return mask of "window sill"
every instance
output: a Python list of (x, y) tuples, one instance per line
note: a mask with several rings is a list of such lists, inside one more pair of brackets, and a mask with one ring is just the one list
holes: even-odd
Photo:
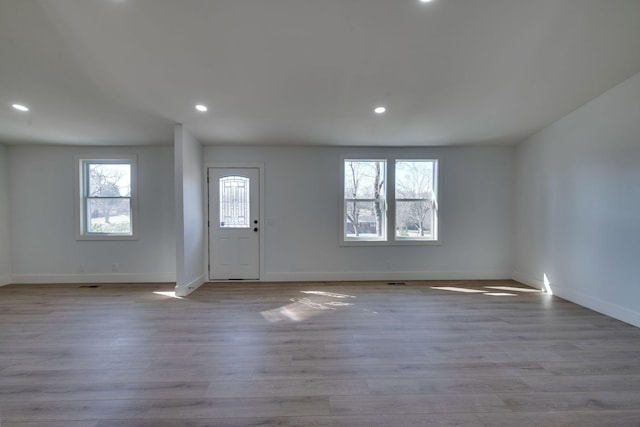
[(442, 246), (442, 240), (405, 240), (383, 241), (363, 241), (349, 240), (347, 241), (343, 240), (339, 242), (339, 246), (344, 247), (355, 247), (378, 246), (393, 246), (397, 247), (408, 246)]
[(133, 241), (137, 240), (137, 235), (79, 235), (75, 237), (77, 241)]

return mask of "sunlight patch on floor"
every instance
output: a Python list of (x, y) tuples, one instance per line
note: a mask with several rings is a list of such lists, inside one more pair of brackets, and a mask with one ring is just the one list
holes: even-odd
[(506, 291), (532, 293), (537, 293), (541, 292), (541, 291), (537, 289), (523, 288), (519, 287), (503, 286), (485, 286), (485, 288), (490, 289), (501, 290)]
[(553, 292), (550, 285), (550, 282), (545, 272), (543, 275), (543, 283), (545, 288), (545, 292), (550, 295), (553, 295)]
[(486, 291), (473, 289), (456, 287), (431, 287), (431, 289), (442, 290), (457, 292), (466, 293), (483, 293)]
[(314, 302), (306, 298), (299, 299), (294, 298), (291, 299), (292, 303), (278, 308), (261, 312), (261, 315), (268, 321), (272, 323), (277, 323), (283, 321), (288, 321), (297, 322), (305, 320), (315, 316), (326, 310), (335, 310), (335, 308), (328, 307), (324, 304)]
[(175, 291), (154, 291), (153, 293), (157, 295), (178, 299), (183, 299), (183, 297), (180, 297), (175, 294)]
[(340, 301), (336, 301), (332, 302), (328, 302), (325, 304), (334, 307), (338, 307), (351, 306), (355, 304), (351, 303), (348, 303)]
[(304, 294), (309, 294), (323, 296), (337, 298), (343, 299), (346, 298), (355, 298), (357, 297), (351, 295), (341, 294), (323, 291), (299, 291)]
[(291, 303), (278, 308), (261, 312), (261, 314), (268, 322), (275, 323), (284, 321), (299, 322), (318, 315), (323, 312), (334, 311), (346, 307), (352, 306), (355, 304), (344, 301), (344, 299), (357, 297), (349, 295), (322, 291), (300, 291), (301, 294), (310, 295), (309, 297), (295, 298), (290, 299)]
[[(431, 289), (472, 294), (481, 294), (489, 296), (497, 296), (501, 297), (506, 296), (518, 296), (518, 294), (513, 292), (524, 293), (532, 293), (530, 292), (540, 293), (540, 290), (510, 286), (484, 286), (485, 289), (474, 289), (458, 287), (444, 286), (439, 287), (431, 287)], [(494, 292), (490, 290), (501, 291), (506, 291), (504, 292)]]
[(304, 320), (316, 315), (317, 314), (303, 305), (298, 303), (294, 303), (274, 309), (261, 312), (261, 315), (268, 321), (272, 323), (277, 323), (283, 321), (289, 321), (296, 322)]

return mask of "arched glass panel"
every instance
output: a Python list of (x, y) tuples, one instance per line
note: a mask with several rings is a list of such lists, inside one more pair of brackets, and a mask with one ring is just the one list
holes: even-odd
[(225, 228), (250, 228), (250, 202), (249, 197), (250, 179), (245, 177), (237, 176), (227, 176), (219, 179), (220, 208), (220, 227)]

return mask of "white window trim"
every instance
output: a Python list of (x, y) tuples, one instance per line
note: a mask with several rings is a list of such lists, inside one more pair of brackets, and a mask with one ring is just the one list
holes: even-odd
[[(110, 241), (137, 240), (138, 236), (137, 211), (138, 211), (137, 170), (137, 155), (109, 155), (105, 156), (85, 155), (76, 156), (75, 165), (75, 239), (81, 241)], [(85, 211), (86, 207), (84, 192), (85, 181), (83, 163), (86, 162), (125, 162), (131, 164), (131, 190), (131, 220), (132, 234), (86, 233), (86, 215)]]
[[(388, 208), (389, 208), (387, 200), (388, 198), (386, 181), (384, 187), (384, 198), (380, 199), (368, 198), (351, 198), (347, 199), (344, 197), (345, 177), (345, 161), (350, 160), (356, 160), (359, 162), (384, 162), (385, 172), (385, 182), (387, 179), (388, 169), (388, 159), (384, 157), (359, 158), (355, 157), (346, 156), (341, 158), (341, 176), (342, 216), (341, 239), (342, 243), (348, 243), (352, 242), (358, 244), (365, 242), (374, 243), (383, 243), (387, 241), (388, 237)], [(385, 227), (383, 231), (383, 235), (379, 237), (373, 237), (365, 239), (350, 237), (346, 237), (346, 204), (348, 201), (371, 202), (382, 202), (385, 220), (384, 221)]]
[[(436, 158), (394, 158), (394, 175), (397, 162), (434, 162), (433, 184), (432, 186), (434, 195), (435, 207), (432, 226), (434, 230), (435, 239), (422, 239), (398, 237), (395, 234), (395, 220), (393, 226), (393, 237), (394, 241), (403, 242), (418, 242), (434, 244), (439, 244), (439, 179), (440, 159)], [(422, 198), (397, 198), (395, 192), (395, 175), (394, 177), (394, 213), (395, 213), (397, 201), (418, 201), (429, 200)]]
[[(422, 156), (416, 157), (398, 156), (364, 156), (355, 154), (340, 156), (340, 218), (341, 224), (339, 228), (339, 246), (437, 246), (442, 245), (442, 223), (440, 216), (442, 205), (440, 198), (440, 172), (442, 165), (442, 158), (435, 156)], [(367, 240), (362, 240), (346, 237), (344, 179), (345, 175), (345, 160), (364, 161), (386, 161), (385, 204), (386, 211), (385, 228), (385, 239)], [(437, 208), (434, 220), (437, 232), (435, 240), (408, 239), (395, 237), (395, 213), (396, 209), (395, 186), (395, 173), (396, 161), (436, 161), (436, 170), (434, 174), (434, 192), (436, 196)]]

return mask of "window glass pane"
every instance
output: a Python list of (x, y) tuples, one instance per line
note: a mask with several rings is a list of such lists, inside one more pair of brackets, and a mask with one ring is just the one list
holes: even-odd
[(89, 180), (88, 197), (131, 197), (131, 168), (130, 164), (113, 164), (91, 163), (88, 164)]
[(88, 228), (87, 232), (92, 233), (127, 234), (132, 234), (131, 219), (131, 203), (129, 198), (100, 198), (98, 199), (87, 199), (88, 224)]
[(219, 179), (220, 194), (219, 209), (220, 227), (227, 228), (250, 228), (250, 202), (249, 198), (250, 192), (250, 179), (245, 177), (235, 176), (227, 176)]
[(385, 219), (386, 213), (383, 201), (371, 202), (345, 201), (345, 233), (347, 238), (380, 239), (385, 235)]
[(76, 207), (80, 215), (80, 221), (77, 236), (78, 240), (125, 239), (129, 240), (135, 238), (135, 213), (136, 205), (135, 201), (136, 193), (135, 185), (136, 155), (129, 156), (118, 156), (112, 159), (102, 158), (80, 158), (78, 164), (80, 198)]
[(385, 182), (386, 162), (382, 160), (365, 161), (345, 160), (344, 169), (345, 169), (344, 184), (344, 195), (345, 199), (380, 199), (384, 198), (385, 188)]
[(407, 161), (403, 160), (396, 162), (395, 185), (396, 199), (430, 199), (434, 197), (433, 187), (434, 165), (434, 161)]
[(396, 200), (396, 238), (403, 239), (434, 239), (433, 225), (434, 223), (434, 204), (432, 200), (409, 201)]
[[(390, 239), (399, 244), (410, 244), (409, 241), (438, 241), (438, 196), (437, 192), (438, 166), (438, 159), (397, 159), (389, 160), (394, 168), (389, 178), (386, 173), (386, 159), (344, 159), (343, 189), (344, 193), (342, 226), (344, 231), (343, 241), (373, 241), (384, 242)], [(391, 179), (390, 184), (394, 197), (391, 201), (386, 199), (387, 178)], [(387, 222), (387, 209), (395, 223)]]

